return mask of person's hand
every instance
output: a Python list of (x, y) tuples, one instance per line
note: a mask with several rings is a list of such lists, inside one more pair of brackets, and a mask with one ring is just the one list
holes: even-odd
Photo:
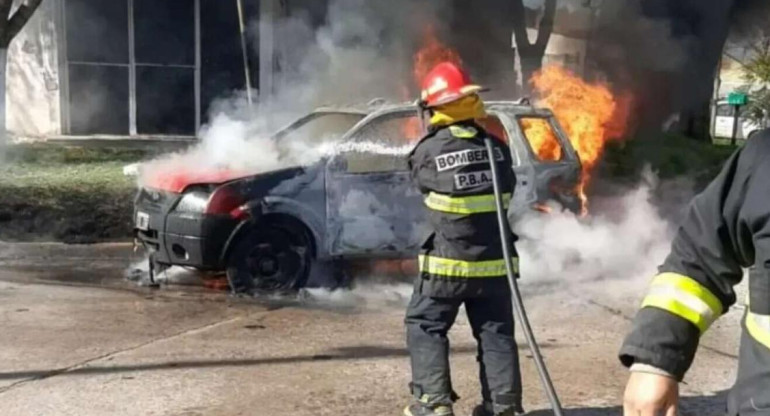
[(624, 396), (623, 411), (623, 416), (673, 416), (677, 415), (677, 410), (679, 397), (678, 382), (674, 378), (656, 374), (640, 372), (632, 372), (627, 384)]

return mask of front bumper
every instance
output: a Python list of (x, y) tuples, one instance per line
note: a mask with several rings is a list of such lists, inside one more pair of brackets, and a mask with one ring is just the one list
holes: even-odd
[(179, 199), (179, 194), (161, 194), (160, 198), (156, 191), (150, 201), (145, 196), (146, 191), (140, 191), (135, 206), (135, 221), (140, 213), (148, 216), (145, 227), (133, 229), (135, 237), (152, 257), (153, 261), (160, 265), (174, 265), (192, 267), (205, 270), (224, 270), (223, 253), (230, 238), (238, 226), (239, 221), (228, 216), (198, 214), (178, 213), (173, 210)]
[[(180, 218), (170, 213), (167, 218), (165, 231), (153, 229), (143, 230), (135, 229), (135, 236), (152, 256), (154, 261), (163, 265), (175, 265), (193, 267), (206, 270), (224, 270), (223, 255), (227, 242), (237, 226), (237, 221), (229, 218), (223, 218), (208, 216), (203, 216), (199, 218)], [(179, 222), (187, 223), (185, 227), (177, 227)]]

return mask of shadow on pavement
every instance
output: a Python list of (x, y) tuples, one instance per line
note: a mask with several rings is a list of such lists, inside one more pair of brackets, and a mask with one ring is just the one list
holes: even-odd
[[(724, 416), (726, 413), (726, 399), (727, 391), (723, 391), (711, 396), (700, 396), (682, 397), (680, 400), (680, 407), (678, 415), (683, 416)], [(614, 406), (612, 407), (590, 407), (567, 409), (564, 410), (564, 416), (614, 416), (623, 415), (623, 411), (622, 406)], [(546, 409), (544, 410), (538, 410), (527, 413), (527, 416), (550, 416), (554, 413), (550, 410)]]
[[(317, 361), (335, 361), (358, 360), (400, 357), (408, 357), (408, 351), (404, 348), (398, 348), (375, 346), (358, 346), (356, 347), (346, 347), (334, 349), (327, 354), (231, 360), (197, 360), (179, 361), (145, 364), (105, 366), (97, 365), (41, 370), (0, 372), (0, 380), (17, 379), (39, 379), (62, 375), (72, 376), (77, 375), (105, 374), (180, 369), (241, 367), (288, 364)], [(452, 347), (452, 354), (475, 354), (477, 351), (475, 345)], [(559, 348), (560, 344), (546, 343), (540, 346), (544, 349)]]

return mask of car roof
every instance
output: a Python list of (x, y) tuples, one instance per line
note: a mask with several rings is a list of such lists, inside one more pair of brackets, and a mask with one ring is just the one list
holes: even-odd
[[(376, 114), (383, 114), (414, 111), (416, 110), (416, 103), (412, 102), (392, 103), (385, 100), (376, 99), (364, 104), (357, 104), (342, 106), (322, 106), (311, 112), (319, 114), (346, 114), (359, 115), (364, 117)], [(536, 107), (530, 104), (529, 99), (521, 99), (516, 101), (502, 100), (486, 101), (485, 104), (488, 109), (492, 110), (497, 109), (509, 111), (516, 114), (541, 116), (545, 117), (552, 116), (552, 112), (548, 109)]]

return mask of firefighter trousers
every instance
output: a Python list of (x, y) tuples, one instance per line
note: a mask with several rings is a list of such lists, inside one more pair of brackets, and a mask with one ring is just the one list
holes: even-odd
[(483, 402), (493, 403), (496, 413), (512, 408), (520, 409), (522, 392), (518, 351), (514, 336), (514, 325), (510, 297), (501, 296), (463, 299), (429, 297), (414, 292), (406, 313), (407, 344), (411, 359), (412, 375), (411, 391), (417, 399), (427, 395), (430, 404), (451, 404), (457, 397), (452, 388), (449, 363), (449, 342), (447, 335), (457, 316), (460, 306), (464, 304), (474, 337), (477, 342), (477, 357)]

